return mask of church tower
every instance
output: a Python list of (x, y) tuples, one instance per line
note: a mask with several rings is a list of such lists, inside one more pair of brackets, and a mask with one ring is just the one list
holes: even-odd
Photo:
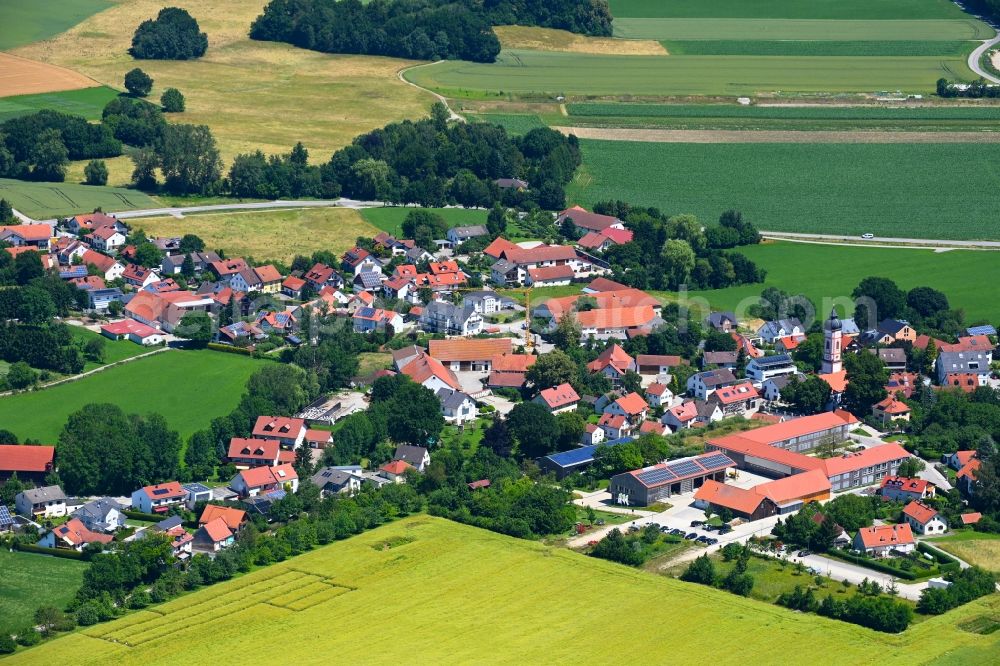
[(824, 374), (839, 373), (842, 369), (842, 325), (834, 309), (831, 313), (830, 318), (825, 322), (823, 327), (824, 333), (824, 349), (821, 373)]

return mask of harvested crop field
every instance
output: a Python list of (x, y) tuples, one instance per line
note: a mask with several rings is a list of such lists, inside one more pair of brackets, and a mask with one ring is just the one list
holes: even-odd
[(30, 217), (37, 219), (48, 219), (90, 212), (99, 207), (106, 212), (158, 207), (157, 202), (142, 192), (121, 188), (92, 186), (70, 183), (31, 182), (8, 179), (0, 179), (0, 197), (6, 198), (15, 209)]
[[(247, 35), (251, 23), (260, 13), (267, 0), (177, 0), (171, 4), (188, 10), (208, 35), (209, 47), (205, 57), (187, 61), (144, 60), (139, 64), (156, 82), (149, 98), (157, 100), (166, 87), (176, 87), (185, 95), (187, 110), (170, 121), (208, 125), (215, 135), (226, 167), (235, 154), (260, 149), (267, 153), (287, 153), (298, 140), (305, 144), (314, 163), (325, 162), (333, 151), (349, 143), (357, 135), (396, 120), (425, 116), (434, 98), (397, 80), (397, 71), (413, 62), (388, 58), (325, 54), (276, 43), (251, 41)], [(18, 55), (70, 68), (109, 86), (121, 88), (124, 74), (138, 64), (126, 53), (136, 26), (143, 20), (155, 16), (164, 3), (153, 0), (129, 0), (97, 14), (55, 38), (18, 49)]]
[(338, 255), (351, 248), (358, 236), (373, 237), (379, 230), (362, 218), (357, 210), (342, 208), (308, 208), (293, 210), (264, 210), (257, 212), (230, 212), (195, 214), (180, 219), (172, 217), (144, 218), (132, 221), (133, 226), (155, 236), (178, 236), (190, 233), (197, 235), (205, 241), (208, 248), (224, 250), (228, 256), (250, 256), (260, 260), (275, 260), (289, 263), (296, 254), (308, 255), (317, 250), (329, 250)]
[(498, 26), (494, 30), (504, 48), (529, 49), (547, 51), (559, 51), (577, 53), (633, 55), (668, 55), (667, 49), (659, 42), (654, 40), (627, 40), (585, 36), (561, 30), (519, 26)]
[(0, 53), (0, 98), (10, 96), (25, 95), (91, 88), (98, 85), (96, 81), (69, 69), (5, 53)]
[(786, 131), (764, 130), (753, 131), (719, 130), (685, 130), (566, 127), (554, 126), (553, 129), (585, 139), (616, 141), (711, 144), (758, 143), (850, 144), (989, 143), (1000, 143), (1000, 133), (949, 132), (835, 131)]
[[(413, 663), (607, 664), (627, 652), (642, 655), (648, 662), (685, 662), (704, 658), (706, 647), (723, 636), (739, 648), (712, 655), (717, 664), (774, 663), (787, 659), (789, 645), (795, 645), (796, 659), (809, 663), (857, 663), (872, 661), (871, 656), (903, 663), (931, 663), (956, 649), (968, 656), (1000, 647), (997, 637), (962, 631), (955, 626), (996, 610), (1000, 601), (996, 594), (915, 625), (901, 635), (889, 635), (630, 568), (539, 543), (515, 539), (439, 518), (413, 516), (214, 586), (204, 588), (112, 622), (92, 626), (12, 656), (11, 663), (153, 665), (184, 663), (250, 663), (252, 655), (273, 653), (276, 635), (282, 638), (282, 660), (289, 663), (350, 662), (399, 664), (403, 650)], [(608, 623), (606, 614), (588, 611), (598, 598), (611, 596), (621, 617), (643, 617), (643, 627), (670, 627), (667, 631), (642, 630), (628, 623)], [(408, 633), (404, 648), (388, 648), (386, 629), (397, 625), (401, 617), (418, 618), (423, 630)], [(317, 629), (327, 627), (317, 645)]]

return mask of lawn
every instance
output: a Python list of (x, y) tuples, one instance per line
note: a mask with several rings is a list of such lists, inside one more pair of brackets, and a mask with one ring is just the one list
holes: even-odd
[(365, 352), (358, 354), (359, 364), (358, 376), (363, 377), (370, 375), (379, 370), (389, 369), (392, 365), (392, 358), (391, 354), (385, 353), (378, 353)]
[(972, 565), (977, 565), (1000, 574), (1000, 535), (968, 531), (954, 533), (944, 537), (932, 540), (932, 544)]
[(45, 3), (34, 0), (4, 0), (0, 5), (0, 46), (1, 51), (49, 38), (66, 30), (92, 15), (112, 5), (108, 0), (50, 0)]
[(379, 231), (366, 221), (356, 210), (343, 208), (309, 208), (283, 211), (270, 210), (246, 212), (202, 213), (189, 215), (179, 219), (171, 216), (136, 219), (131, 224), (154, 236), (175, 236), (192, 233), (202, 238), (210, 249), (223, 249), (228, 256), (251, 256), (259, 260), (276, 260), (289, 263), (296, 254), (308, 255), (317, 250), (329, 250), (339, 255), (353, 246), (358, 236), (372, 237)]
[(30, 438), (51, 444), (57, 440), (69, 414), (90, 403), (110, 402), (118, 405), (127, 413), (161, 413), (184, 440), (196, 431), (207, 426), (213, 418), (228, 414), (237, 404), (242, 396), (247, 380), (260, 362), (241, 355), (207, 351), (169, 351), (103, 371), (77, 381), (38, 391), (0, 398), (0, 422), (22, 440)]
[(79, 561), (11, 551), (5, 547), (0, 549), (0, 597), (0, 634), (7, 634), (24, 629), (31, 624), (35, 610), (44, 605), (51, 605), (61, 609), (74, 597), (82, 582), (83, 572), (89, 565)]
[(85, 117), (89, 120), (100, 120), (103, 109), (107, 103), (118, 96), (119, 92), (105, 86), (77, 90), (0, 98), (0, 122), (16, 117), (29, 114), (46, 108)]
[(479, 114), (469, 114), (468, 118), (472, 120), (499, 125), (504, 127), (508, 134), (515, 136), (523, 135), (532, 130), (547, 126), (537, 114), (493, 113), (481, 113)]
[(408, 72), (405, 76), (414, 83), (454, 97), (473, 97), (514, 95), (527, 97), (584, 96), (626, 96), (663, 97), (683, 95), (744, 95), (786, 93), (836, 93), (904, 90), (913, 93), (931, 93), (938, 78), (972, 78), (964, 57), (912, 56), (871, 57), (859, 56), (815, 57), (779, 56), (680, 56), (676, 57), (601, 55), (511, 49), (502, 51), (495, 64), (458, 61), (444, 61)]
[(1000, 226), (982, 223), (993, 218), (998, 201), (996, 147), (984, 144), (820, 144), (816, 143), (740, 144), (647, 143), (582, 140), (583, 165), (568, 189), (568, 202), (588, 206), (597, 201), (616, 200), (659, 207), (670, 213), (694, 213), (705, 223), (713, 223), (725, 209), (736, 208), (761, 229), (855, 235), (870, 232), (880, 236), (968, 239), (1000, 239)]
[[(365, 221), (377, 228), (399, 237), (402, 233), (402, 224), (405, 219), (415, 208), (405, 207), (362, 208), (361, 214)], [(486, 221), (487, 211), (483, 210), (459, 208), (433, 208), (428, 210), (444, 218), (449, 227), (475, 225), (485, 225)]]
[(834, 304), (843, 309), (860, 280), (870, 275), (892, 278), (905, 290), (918, 286), (932, 286), (948, 295), (951, 306), (964, 309), (969, 322), (980, 320), (1000, 321), (1000, 306), (992, 290), (983, 286), (1000, 282), (1000, 254), (986, 251), (963, 251), (935, 252), (931, 250), (853, 247), (818, 244), (771, 242), (755, 246), (740, 248), (741, 252), (767, 270), (765, 283), (715, 290), (689, 292), (689, 297), (706, 299), (715, 308), (746, 311), (746, 307), (768, 286), (777, 287), (793, 294), (803, 293), (818, 306), (820, 312), (828, 312)]
[(112, 340), (100, 334), (79, 326), (68, 326), (70, 331), (74, 338), (82, 345), (93, 339), (100, 339), (104, 341), (104, 351), (105, 355), (103, 363), (87, 361), (84, 370), (89, 371), (98, 367), (127, 359), (154, 350), (134, 343), (127, 340)]
[(910, 19), (954, 19), (968, 16), (948, 0), (810, 0), (806, 2), (791, 0), (712, 0), (708, 2), (701, 0), (610, 0), (609, 5), (615, 19), (652, 17), (663, 18), (740, 18), (769, 19), (851, 19), (890, 20), (904, 17)]
[[(873, 658), (928, 663), (957, 648), (970, 654), (1000, 647), (999, 638), (960, 631), (955, 625), (1000, 608), (1000, 598), (994, 595), (917, 625), (901, 636), (890, 636), (821, 617), (792, 612), (757, 601), (647, 573), (537, 543), (518, 540), (441, 519), (419, 516), (398, 522), (109, 623), (85, 629), (14, 656), (11, 663), (138, 664), (147, 665), (189, 662), (246, 661), (246, 655), (273, 652), (274, 636), (283, 636), (283, 660), (318, 663), (332, 654), (344, 662), (399, 663), (401, 650), (423, 663), (477, 663), (486, 660), (496, 663), (609, 663), (627, 652), (655, 661), (703, 660), (706, 649), (724, 637), (735, 649), (712, 654), (717, 663), (772, 663), (787, 659), (790, 644), (798, 661), (816, 663), (862, 663)], [(385, 628), (396, 626), (400, 617), (419, 617), (423, 630), (408, 634), (405, 648), (385, 648)], [(591, 612), (599, 600), (613, 600), (616, 617), (641, 618), (641, 628), (634, 622), (608, 623), (607, 613)], [(322, 649), (317, 653), (316, 626), (336, 626), (322, 636)], [(409, 542), (387, 550), (379, 544), (404, 538)], [(670, 631), (641, 630), (666, 626)]]
[(100, 208), (107, 212), (160, 207), (157, 202), (142, 192), (121, 188), (90, 186), (73, 183), (30, 182), (0, 178), (0, 197), (7, 199), (15, 208), (24, 214), (37, 219), (44, 219), (70, 216), (75, 214), (92, 212), (95, 208)]
[[(215, 134), (226, 169), (235, 154), (260, 149), (267, 153), (287, 152), (298, 140), (305, 143), (315, 164), (327, 160), (334, 150), (347, 144), (357, 135), (396, 120), (423, 116), (434, 99), (396, 79), (396, 72), (410, 62), (387, 58), (330, 55), (277, 43), (252, 41), (247, 37), (250, 24), (261, 12), (267, 0), (175, 0), (169, 4), (187, 9), (207, 34), (210, 46), (204, 58), (186, 61), (147, 60), (140, 65), (156, 82), (149, 98), (158, 100), (165, 87), (177, 87), (185, 95), (187, 110), (169, 119), (174, 122), (208, 125)], [(70, 68), (106, 85), (121, 89), (124, 74), (137, 65), (126, 53), (137, 24), (154, 16), (165, 5), (157, 0), (132, 0), (114, 5), (54, 39), (17, 50), (18, 55)]]

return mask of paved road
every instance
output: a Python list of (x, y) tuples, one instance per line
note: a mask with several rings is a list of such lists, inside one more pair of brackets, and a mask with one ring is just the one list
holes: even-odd
[(768, 239), (804, 242), (818, 242), (842, 245), (876, 247), (898, 247), (914, 249), (963, 249), (1000, 250), (1000, 241), (928, 239), (891, 237), (876, 237), (866, 242), (857, 235), (840, 235), (803, 233), (776, 231), (760, 231), (761, 236)]
[(927, 582), (905, 584), (887, 574), (832, 558), (818, 555), (811, 555), (800, 557), (793, 553), (783, 558), (791, 562), (799, 562), (818, 571), (822, 575), (838, 581), (846, 580), (856, 585), (866, 579), (877, 582), (884, 588), (895, 582), (900, 597), (916, 601), (923, 590), (929, 586)]
[(971, 53), (968, 59), (968, 65), (971, 70), (988, 81), (994, 83), (1000, 83), (1000, 79), (994, 76), (983, 69), (980, 64), (983, 54), (995, 46), (1000, 42), (1000, 32), (993, 39), (985, 41)]

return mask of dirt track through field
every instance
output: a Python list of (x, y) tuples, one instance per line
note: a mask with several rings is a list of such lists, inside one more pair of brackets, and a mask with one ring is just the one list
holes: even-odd
[(0, 97), (74, 90), (93, 87), (101, 85), (88, 77), (68, 69), (0, 52)]
[(557, 131), (583, 139), (644, 142), (681, 143), (842, 143), (872, 144), (887, 143), (1000, 143), (1000, 133), (978, 132), (896, 132), (874, 131), (781, 131), (759, 130), (744, 131), (730, 130), (682, 130), (567, 127), (552, 127)]

